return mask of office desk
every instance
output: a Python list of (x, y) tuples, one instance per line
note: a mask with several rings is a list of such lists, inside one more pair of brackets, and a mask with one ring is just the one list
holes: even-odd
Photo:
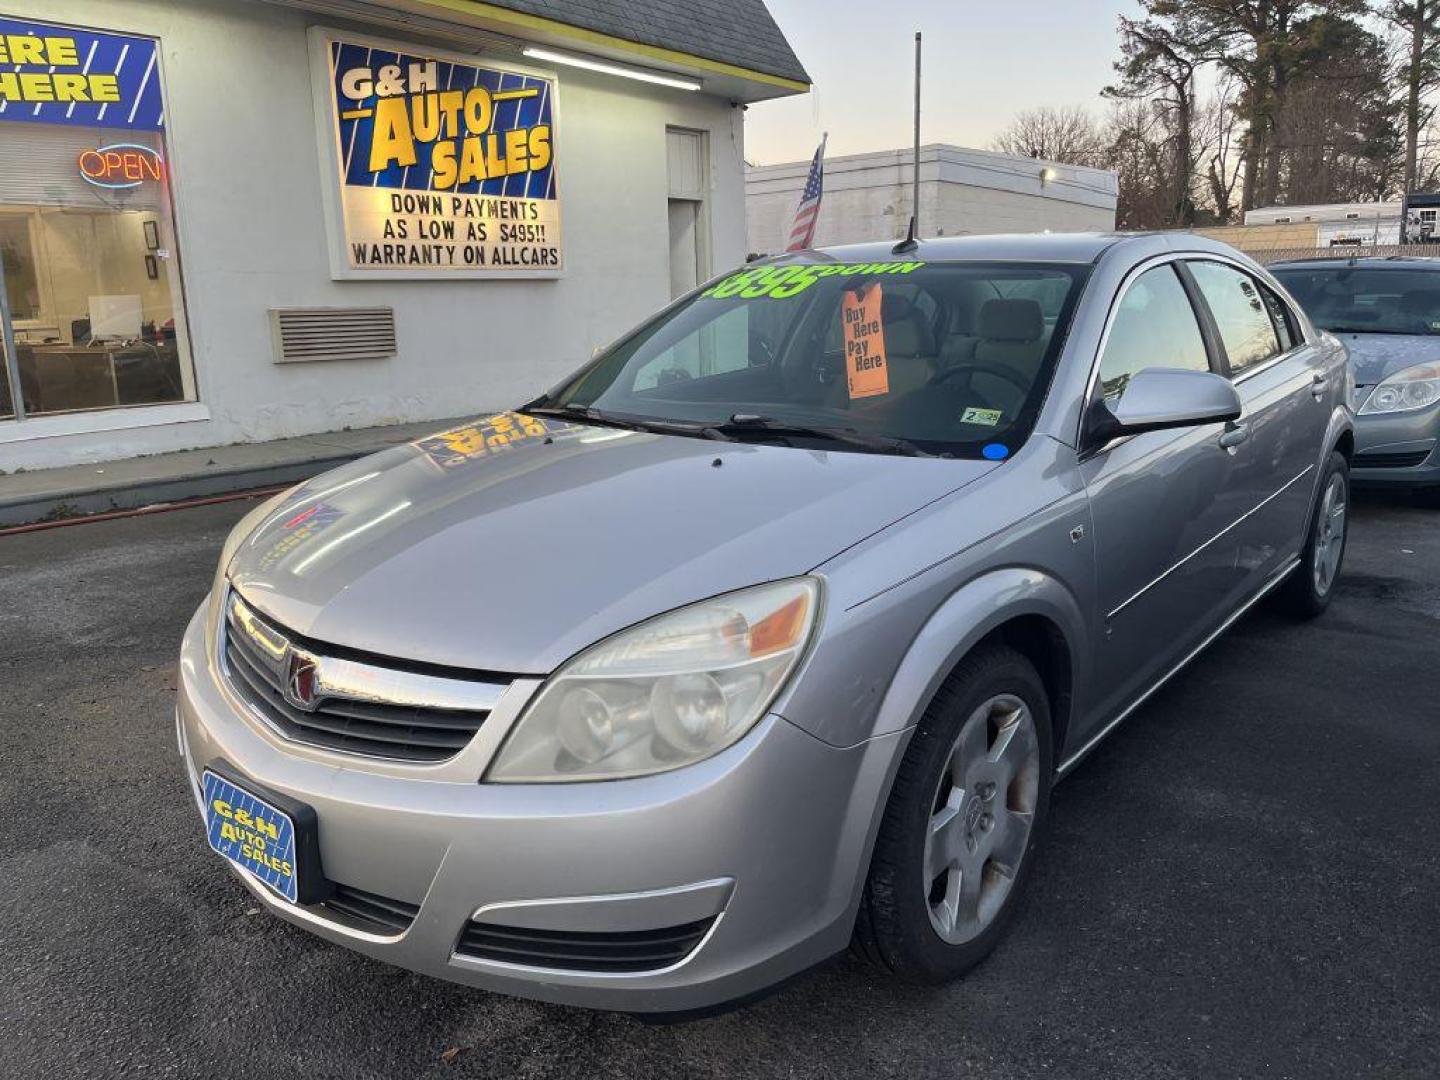
[(77, 346), (62, 345), (18, 345), (16, 350), (27, 413), (47, 413), (175, 401), (183, 399), (177, 347), (171, 341), (158, 346), (144, 344)]

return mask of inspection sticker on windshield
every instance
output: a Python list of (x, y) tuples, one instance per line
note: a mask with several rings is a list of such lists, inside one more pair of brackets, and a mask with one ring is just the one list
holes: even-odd
[(846, 290), (842, 310), (844, 344), (849, 397), (856, 399), (886, 394), (889, 390), (886, 354), (881, 315), (882, 305), (882, 287), (877, 282), (858, 290)]
[(1003, 415), (1002, 410), (969, 407), (964, 410), (961, 419), (961, 423), (994, 427), (999, 423)]

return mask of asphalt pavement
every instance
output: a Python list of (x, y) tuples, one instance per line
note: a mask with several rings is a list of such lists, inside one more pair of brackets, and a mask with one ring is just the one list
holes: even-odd
[(1355, 506), (1351, 551), (1334, 606), (1321, 620), (1299, 626), (1262, 606), (1152, 700), (1056, 790), (1050, 836), (1011, 934), (991, 959), (962, 982), (936, 991), (899, 986), (845, 958), (738, 1012), (677, 1027), (516, 1000), (413, 976), (333, 946), (266, 915), (207, 849), (175, 748), (172, 717), (178, 637), (208, 587), (224, 532), (249, 506), (236, 503), (0, 538), (0, 1077), (626, 1077), (1283, 1077), (1435, 1077), (1440, 1066), (1440, 513), (1370, 498)]

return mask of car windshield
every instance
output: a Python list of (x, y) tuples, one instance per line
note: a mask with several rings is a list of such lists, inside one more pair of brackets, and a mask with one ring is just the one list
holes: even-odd
[(1440, 333), (1440, 265), (1433, 269), (1381, 269), (1343, 264), (1332, 267), (1306, 268), (1272, 267), (1273, 272), (1321, 329), (1338, 332), (1430, 335)]
[(669, 308), (527, 409), (705, 437), (861, 451), (1004, 458), (1030, 435), (1088, 267), (1056, 264), (902, 261), (885, 263), (787, 263), (752, 267), (716, 281)]

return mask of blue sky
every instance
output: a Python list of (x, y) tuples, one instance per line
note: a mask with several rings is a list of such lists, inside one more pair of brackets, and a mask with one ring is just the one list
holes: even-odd
[(1139, 12), (1137, 0), (767, 0), (768, 6), (813, 79), (815, 89), (809, 95), (752, 105), (747, 115), (746, 158), (759, 165), (811, 157), (822, 131), (830, 131), (829, 155), (907, 147), (911, 140), (913, 101), (913, 33), (924, 32), (922, 141), (985, 147), (1017, 111), (1041, 105), (1085, 105), (1098, 115), (1106, 107), (1097, 94), (1113, 77), (1112, 63), (1117, 54), (1116, 17)]

